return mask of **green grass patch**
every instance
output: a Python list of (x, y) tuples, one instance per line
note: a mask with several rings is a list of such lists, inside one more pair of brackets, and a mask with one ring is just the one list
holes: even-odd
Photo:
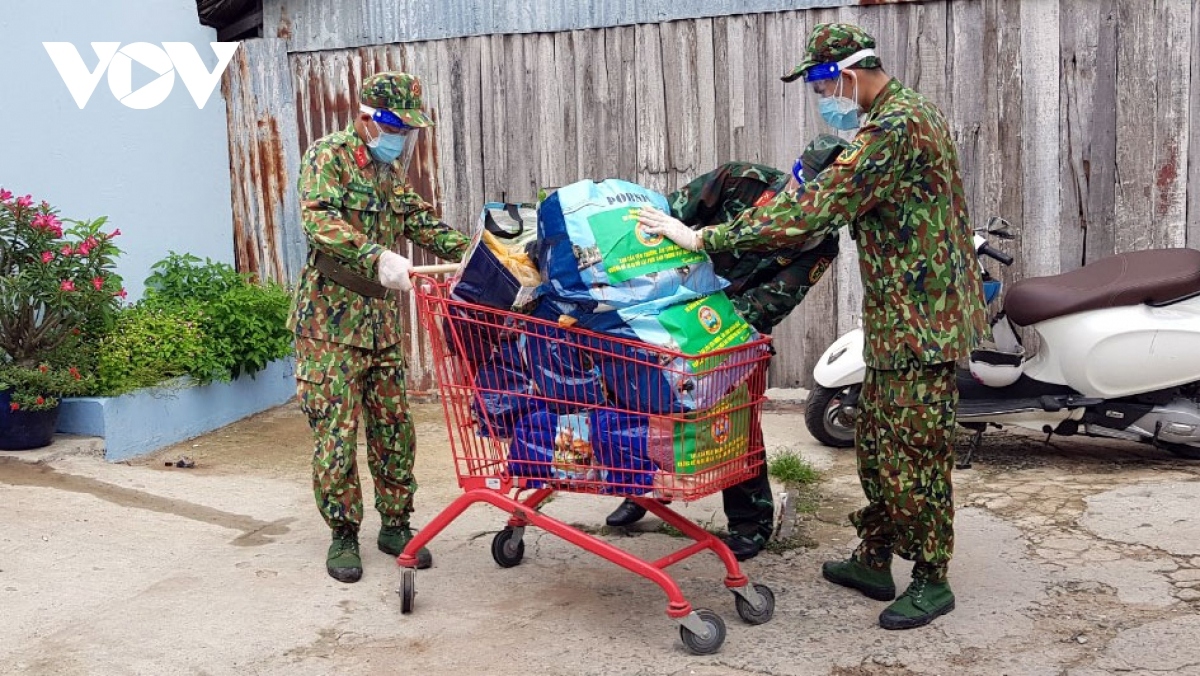
[(799, 452), (791, 449), (785, 449), (768, 460), (768, 474), (791, 488), (816, 484), (820, 479), (820, 474), (810, 463), (803, 458)]

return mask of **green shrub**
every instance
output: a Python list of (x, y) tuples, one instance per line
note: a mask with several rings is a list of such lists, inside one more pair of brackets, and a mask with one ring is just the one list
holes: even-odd
[(205, 340), (196, 313), (181, 309), (161, 309), (140, 304), (123, 311), (117, 316), (115, 329), (101, 340), (96, 351), (97, 394), (111, 396), (154, 385), (178, 376), (215, 372), (215, 367), (207, 359)]
[(154, 265), (146, 283), (145, 299), (119, 316), (116, 330), (102, 340), (97, 351), (102, 394), (116, 394), (151, 385), (185, 374), (200, 382), (225, 381), (260, 371), (270, 362), (291, 354), (293, 335), (286, 327), (291, 296), (284, 287), (274, 282), (257, 283), (228, 264), (174, 252)]
[(798, 451), (791, 449), (785, 449), (769, 460), (768, 467), (769, 475), (790, 486), (796, 487), (815, 483), (819, 481), (820, 475), (811, 464), (802, 457)]

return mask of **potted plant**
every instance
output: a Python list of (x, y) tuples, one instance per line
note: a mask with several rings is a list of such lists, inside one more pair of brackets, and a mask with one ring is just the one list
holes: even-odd
[(35, 204), (32, 196), (14, 197), (11, 192), (0, 187), (0, 449), (13, 450), (49, 445), (53, 434), (59, 397), (82, 392), (85, 376), (70, 362), (78, 353), (77, 347), (102, 330), (126, 295), (119, 277), (113, 273), (114, 259), (121, 252), (113, 242), (119, 231), (104, 232), (105, 217), (86, 222), (59, 218), (58, 211), (45, 201)]

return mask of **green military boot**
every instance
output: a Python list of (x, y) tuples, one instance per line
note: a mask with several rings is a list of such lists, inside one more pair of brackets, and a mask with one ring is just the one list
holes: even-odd
[(882, 612), (879, 618), (879, 623), (882, 628), (892, 630), (916, 628), (927, 624), (936, 618), (955, 609), (955, 598), (947, 581), (934, 582), (922, 577), (914, 578), (903, 595)]
[[(385, 526), (381, 528), (377, 542), (380, 551), (393, 556), (399, 556), (413, 537), (413, 533), (410, 527), (406, 525), (400, 526)], [(432, 564), (432, 556), (428, 548), (422, 547), (417, 554), (417, 569), (424, 569), (430, 568)]]
[(881, 570), (873, 569), (859, 562), (854, 557), (847, 560), (826, 562), (822, 565), (822, 573), (824, 578), (836, 584), (858, 590), (868, 597), (880, 601), (889, 601), (895, 598), (896, 594), (894, 581), (889, 567)]
[(349, 583), (357, 582), (361, 577), (363, 572), (358, 543), (357, 533), (354, 529), (347, 527), (340, 527), (333, 530), (332, 541), (327, 553), (327, 571), (329, 575), (340, 582)]

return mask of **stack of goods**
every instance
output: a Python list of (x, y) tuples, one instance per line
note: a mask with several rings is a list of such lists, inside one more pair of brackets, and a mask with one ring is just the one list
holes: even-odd
[[(593, 482), (616, 494), (642, 494), (654, 489), (669, 496), (680, 478), (731, 462), (745, 447), (751, 424), (747, 381), (753, 366), (722, 351), (754, 341), (759, 336), (734, 310), (706, 253), (686, 251), (660, 236), (646, 234), (637, 224), (637, 210), (645, 205), (668, 210), (664, 196), (624, 180), (584, 181), (559, 189), (537, 207), (535, 236), (524, 245), (541, 274), (535, 302), (507, 291), (509, 284), (481, 302), (483, 282), (453, 287), (456, 298), (505, 310), (520, 308), (532, 317), (515, 325), (511, 316), (481, 317), (455, 323), (456, 335), (474, 369), (478, 396), (473, 406), (481, 435), (509, 439), (509, 470), (516, 476), (544, 480)], [(525, 232), (533, 218), (519, 213)], [(571, 325), (594, 333), (567, 331)], [(500, 264), (511, 272), (512, 260)], [(477, 252), (464, 259), (472, 265)]]

